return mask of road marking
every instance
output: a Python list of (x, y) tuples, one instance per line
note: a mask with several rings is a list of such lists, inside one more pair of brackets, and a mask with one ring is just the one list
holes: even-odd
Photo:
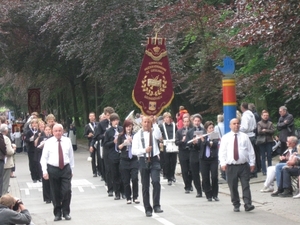
[(78, 189), (80, 192), (84, 192), (84, 191), (83, 187), (79, 186), (78, 185)]
[[(176, 225), (171, 222), (163, 218), (162, 218), (155, 213), (153, 213), (151, 218), (152, 218), (165, 225)], [(143, 206), (133, 206), (136, 208), (144, 213), (145, 213), (145, 210)]]
[(30, 192), (28, 188), (20, 188), (20, 190), (25, 192), (25, 195), (30, 195)]

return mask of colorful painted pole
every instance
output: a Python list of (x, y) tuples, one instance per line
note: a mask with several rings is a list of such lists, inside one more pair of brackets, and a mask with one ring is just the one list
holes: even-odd
[(226, 133), (230, 131), (229, 125), (231, 119), (236, 118), (236, 91), (235, 86), (236, 88), (236, 83), (234, 78), (230, 78), (224, 77), (222, 81), (223, 93), (223, 102), (224, 122), (224, 132)]
[(217, 69), (219, 69), (224, 75), (225, 76), (222, 81), (223, 93), (223, 103), (224, 123), (224, 132), (226, 133), (230, 131), (230, 126), (229, 128), (230, 121), (231, 119), (236, 118), (236, 85), (235, 78), (233, 78), (233, 74), (235, 70), (235, 65), (234, 60), (227, 56), (227, 57), (224, 58), (223, 63), (224, 61), (224, 66), (222, 67), (218, 66)]

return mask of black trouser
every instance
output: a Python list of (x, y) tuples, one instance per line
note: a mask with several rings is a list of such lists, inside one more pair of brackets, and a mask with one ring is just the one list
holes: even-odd
[(107, 188), (108, 190), (106, 191), (111, 192), (113, 191), (113, 185), (111, 176), (110, 161), (108, 158), (108, 150), (104, 149), (103, 150), (103, 159), (105, 170), (105, 181), (107, 184)]
[(252, 204), (250, 188), (249, 182), (250, 178), (250, 166), (247, 162), (243, 164), (237, 165), (227, 165), (227, 171), (226, 169), (227, 178), (227, 182), (230, 190), (231, 196), (231, 200), (234, 206), (239, 207), (240, 205), (240, 201), (238, 189), (238, 181), (240, 180), (242, 186), (242, 190), (243, 194), (242, 194), (245, 205), (248, 204)]
[(29, 167), (30, 171), (32, 180), (39, 180), (41, 178), (39, 174), (39, 171), (38, 166), (40, 164), (36, 161), (35, 160), (35, 148), (30, 148), (29, 147), (28, 152)]
[(165, 159), (165, 152), (164, 151), (160, 151), (160, 163), (161, 169), (163, 173), (163, 174), (164, 179), (167, 175), (166, 174)]
[(282, 185), (281, 184), (280, 187), (282, 186), (283, 190), (284, 189), (288, 189), (290, 190), (292, 189), (291, 180), (291, 176), (298, 176), (299, 172), (299, 168), (297, 167), (294, 167), (290, 168), (283, 168), (281, 172), (282, 175), (281, 180)]
[(172, 181), (173, 178), (175, 178), (175, 172), (177, 160), (177, 153), (169, 153), (165, 152), (164, 156), (165, 162), (165, 170), (166, 168), (165, 174), (168, 180), (168, 181)]
[[(146, 162), (144, 157), (140, 157), (139, 161), (140, 165), (141, 178), (142, 184), (143, 203), (146, 212), (149, 211), (151, 212), (157, 208), (160, 207), (160, 194), (161, 190), (160, 179), (160, 171), (161, 167), (160, 166), (160, 162), (159, 158), (156, 156), (151, 159), (151, 164), (148, 168), (148, 164)], [(150, 203), (150, 176), (152, 181), (151, 181), (153, 188), (153, 209)]]
[(190, 168), (190, 152), (188, 151), (179, 151), (179, 158), (181, 169), (181, 171), (183, 179), (185, 185), (184, 189), (186, 190), (190, 190), (192, 186), (192, 174)]
[(91, 160), (92, 170), (93, 174), (101, 173), (101, 168), (100, 164), (101, 166), (100, 150), (97, 149), (99, 148), (94, 148), (93, 146), (94, 151), (91, 153), (92, 161)]
[(201, 184), (200, 173), (200, 167), (199, 156), (199, 152), (197, 151), (190, 151), (190, 167), (191, 169), (193, 182), (195, 187), (197, 191), (197, 193), (201, 194), (202, 192)]
[[(134, 200), (138, 198), (138, 176), (139, 162), (137, 158), (130, 160), (121, 159), (120, 162), (120, 167), (122, 179), (124, 187), (125, 195), (127, 200), (131, 200), (131, 194), (133, 199)], [(130, 184), (130, 183), (130, 179), (132, 183), (132, 190)]]
[(42, 178), (42, 182), (43, 196), (43, 201), (50, 201), (52, 200), (51, 196), (50, 181), (48, 180), (44, 180), (46, 179)]
[(219, 188), (218, 183), (218, 158), (214, 158), (216, 159), (200, 159), (200, 168), (202, 179), (202, 185), (203, 191), (204, 191), (207, 198), (217, 197), (218, 195)]
[(69, 164), (65, 165), (66, 166), (62, 169), (58, 168), (60, 167), (55, 167), (48, 164), (47, 169), (49, 176), (50, 185), (51, 189), (52, 201), (54, 208), (53, 212), (55, 216), (59, 216), (60, 218), (63, 214), (63, 216), (71, 214), (70, 213), (71, 192), (72, 193), (71, 187), (72, 171)]
[(4, 160), (0, 159), (0, 197), (2, 195), (3, 187), (3, 183), (4, 169)]
[(248, 138), (250, 139), (253, 149), (254, 149), (255, 157), (255, 163), (256, 161), (255, 170), (252, 172), (250, 172), (252, 175), (257, 176), (257, 172), (261, 170), (261, 164), (260, 155), (260, 151), (257, 145), (255, 144), (256, 140), (255, 136), (251, 137)]
[(120, 197), (121, 192), (122, 194), (124, 193), (124, 189), (123, 184), (121, 178), (120, 167), (120, 160), (116, 161), (115, 161), (108, 159), (110, 160), (109, 165), (110, 165), (111, 177), (113, 188), (114, 193), (115, 191), (115, 196), (118, 197)]
[(287, 144), (286, 141), (281, 141), (280, 148), (276, 151), (280, 154), (278, 155), (282, 155), (284, 152), (284, 150), (285, 152), (287, 148)]

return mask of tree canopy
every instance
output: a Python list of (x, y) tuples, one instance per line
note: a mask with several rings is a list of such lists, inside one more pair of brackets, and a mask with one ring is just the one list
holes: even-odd
[(236, 1), (228, 0), (176, 0), (144, 1), (112, 0), (94, 1), (77, 0), (57, 1), (41, 0), (37, 1), (3, 0), (0, 7), (0, 78), (2, 103), (12, 106), (18, 111), (26, 111), (27, 95), (27, 88), (39, 87), (42, 91), (42, 108), (50, 112), (56, 112), (60, 118), (64, 119), (68, 116), (74, 117), (78, 126), (80, 117), (86, 120), (89, 111), (95, 111), (98, 115), (106, 105), (112, 106), (123, 117), (135, 108), (131, 98), (131, 92), (137, 76), (143, 55), (146, 38), (155, 35), (154, 27), (160, 26), (159, 36), (167, 37), (167, 46), (174, 86), (175, 98), (169, 110), (176, 112), (179, 105), (185, 105), (190, 112), (201, 112), (208, 116), (222, 112), (222, 74), (215, 67), (222, 64), (222, 60), (227, 54), (236, 61), (237, 97), (239, 102), (244, 100), (256, 103), (259, 109), (265, 108), (275, 113), (280, 105), (286, 104), (297, 117), (298, 106), (294, 103), (299, 99), (299, 72), (298, 68), (300, 54), (298, 49), (300, 26), (300, 3), (296, 0), (261, 1), (251, 0)]

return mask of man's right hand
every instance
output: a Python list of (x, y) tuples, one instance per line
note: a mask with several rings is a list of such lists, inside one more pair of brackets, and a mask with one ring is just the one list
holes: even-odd
[(49, 175), (46, 173), (47, 174), (43, 174), (43, 178), (46, 180), (50, 179), (49, 178)]
[(92, 154), (94, 152), (94, 148), (91, 146), (89, 149), (89, 150)]
[(222, 166), (221, 165), (221, 170), (224, 171), (226, 171), (227, 167), (226, 165)]
[(88, 135), (89, 138), (94, 136), (93, 133), (90, 132)]
[(152, 148), (152, 146), (148, 146), (146, 149), (146, 153), (147, 153), (151, 152)]

